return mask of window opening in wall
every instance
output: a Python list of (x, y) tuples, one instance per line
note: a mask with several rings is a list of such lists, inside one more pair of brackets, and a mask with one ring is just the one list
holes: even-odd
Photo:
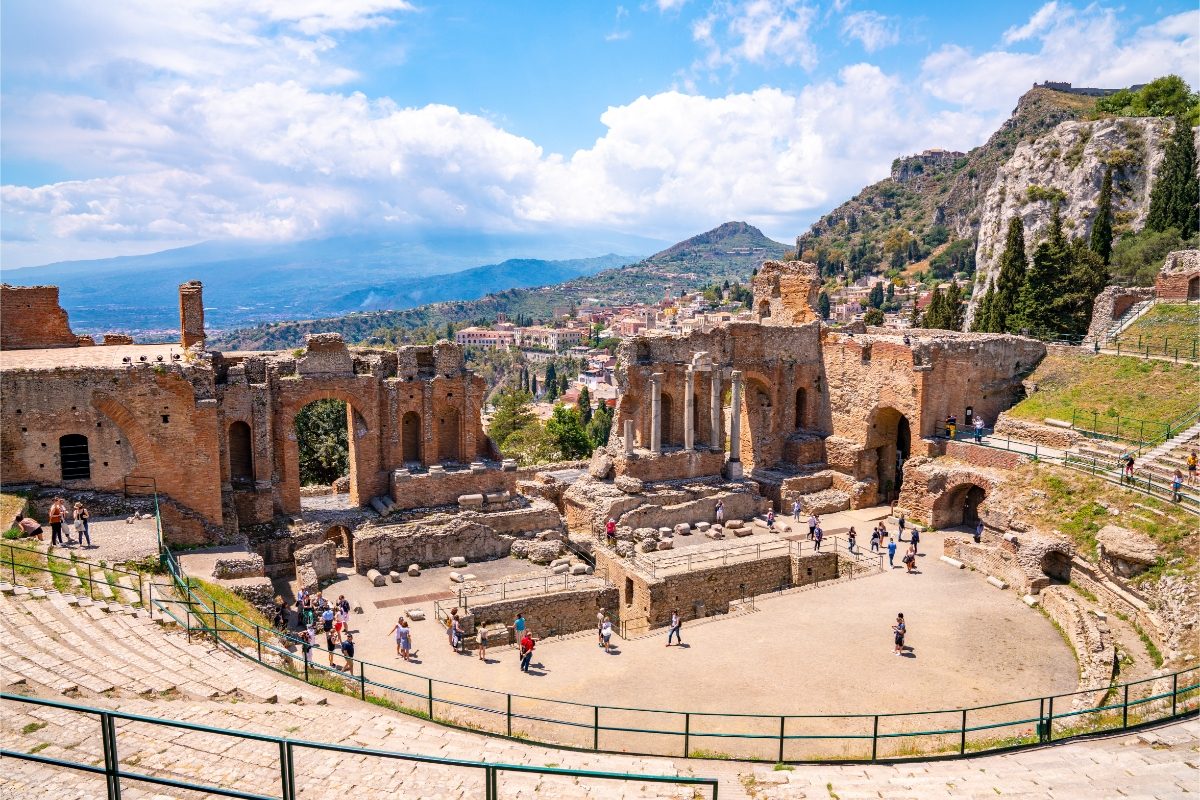
[(230, 477), (233, 482), (244, 483), (253, 481), (253, 460), (251, 430), (249, 425), (243, 421), (235, 421), (230, 425), (228, 441), (229, 451)]
[(169, 422), (169, 415), (165, 414), (161, 415), (162, 424), (168, 424)]
[(59, 443), (61, 471), (63, 480), (90, 480), (90, 462), (87, 437), (79, 434), (69, 434), (60, 438)]
[(634, 588), (632, 578), (625, 578), (625, 602), (627, 606), (631, 606), (633, 602)]

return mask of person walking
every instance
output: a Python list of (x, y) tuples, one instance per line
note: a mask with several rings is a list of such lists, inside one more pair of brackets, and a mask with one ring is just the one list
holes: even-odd
[(911, 545), (911, 549), (915, 556), (919, 551), (920, 529), (915, 527), (913, 527), (910, 539)]
[(724, 517), (724, 505), (723, 500), (719, 499), (715, 503), (714, 511), (715, 523), (723, 523)]
[(894, 558), (897, 548), (897, 544), (895, 540), (889, 540), (887, 547), (889, 566), (894, 568)]
[(1124, 458), (1124, 469), (1123, 480), (1126, 482), (1132, 483), (1134, 479), (1135, 460), (1131, 453)]
[(488, 632), (486, 627), (481, 625), (477, 630), (478, 656), (479, 660), (487, 662), (486, 653), (488, 638)]
[(823, 530), (818, 523), (818, 525), (813, 532), (814, 550), (816, 551), (820, 551), (823, 538)]
[(905, 565), (907, 574), (915, 572), (916, 555), (915, 546), (910, 546), (902, 560)]
[(870, 549), (872, 553), (880, 553), (880, 543), (881, 537), (878, 525), (872, 532), (870, 543)]
[(815, 531), (819, 524), (819, 519), (815, 514), (811, 514), (807, 521), (809, 531), (807, 539), (813, 539)]
[(851, 526), (847, 534), (847, 541), (848, 549), (851, 554), (855, 554), (856, 548), (856, 533), (855, 528)]
[(43, 541), (43, 527), (32, 517), (26, 516), (18, 512), (15, 516), (13, 522), (13, 527), (17, 527), (21, 530), (24, 537), (33, 537), (40, 541)]
[(598, 646), (602, 647), (604, 646), (604, 642), (602, 630), (604, 621), (606, 617), (603, 608), (597, 611), (597, 624)]
[(311, 662), (311, 652), (315, 638), (315, 631), (309, 626), (301, 635), (301, 644), (305, 663)]
[(63, 543), (62, 526), (66, 516), (66, 509), (65, 504), (62, 498), (55, 498), (49, 510), (49, 520), (52, 530), (52, 535), (51, 544), (61, 546)]
[(897, 523), (898, 525), (898, 538), (900, 541), (904, 541), (904, 534), (906, 527), (906, 517), (903, 511), (899, 514)]
[(601, 638), (603, 647), (606, 653), (610, 651), (610, 641), (612, 633), (612, 623), (609, 617), (605, 615), (601, 628)]
[(453, 608), (448, 623), (448, 633), (451, 649), (457, 653), (462, 653), (462, 643), (463, 631), (460, 620), (458, 616), (458, 608)]
[(326, 607), (321, 613), (321, 627), (323, 632), (328, 636), (332, 634), (335, 614), (332, 608)]
[(526, 629), (526, 623), (525, 619), (521, 613), (518, 613), (514, 621), (513, 628), (513, 640), (519, 643), (523, 637)]
[(344, 669), (349, 673), (353, 674), (353, 668), (352, 661), (355, 653), (353, 638), (352, 634), (347, 632), (341, 643), (341, 649), (345, 662)]
[(1186, 459), (1187, 477), (1187, 482), (1189, 486), (1194, 486), (1197, 478), (1198, 458), (1196, 450), (1192, 450)]
[(87, 538), (87, 545), (90, 549), (92, 545), (90, 538), (89, 521), (90, 514), (83, 503), (78, 501), (74, 503), (73, 514), (73, 519), (77, 543), (78, 542), (81, 547), (84, 539)]
[(392, 632), (395, 642), (397, 655), (408, 661), (410, 657), (411, 645), (411, 632), (406, 618), (401, 617), (393, 628)]
[(326, 647), (329, 667), (333, 668), (335, 666), (334, 661), (334, 656), (337, 646), (334, 633), (330, 630), (325, 633), (326, 637)]
[(671, 647), (672, 638), (676, 639), (678, 644), (682, 646), (681, 633), (681, 619), (677, 610), (673, 609), (671, 613), (671, 619), (668, 637), (667, 647)]
[(775, 513), (773, 509), (769, 509), (766, 517), (766, 521), (768, 529), (773, 532), (776, 518)]
[(981, 443), (984, 434), (985, 424), (982, 416), (975, 416), (973, 424), (974, 430), (974, 441), (977, 443)]
[(531, 632), (526, 631), (520, 642), (520, 670), (527, 673), (529, 668), (535, 645)]
[(615, 539), (617, 526), (615, 518), (610, 517), (605, 524), (605, 531), (606, 539), (610, 541)]
[(1180, 470), (1175, 469), (1171, 485), (1173, 502), (1179, 503), (1182, 499), (1181, 489), (1184, 481), (1183, 476)]
[(895, 655), (899, 656), (903, 654), (906, 631), (906, 624), (903, 613), (898, 613), (896, 622), (892, 628), (894, 636), (894, 649)]
[(794, 522), (799, 523), (801, 515), (801, 505), (798, 499), (795, 499), (792, 504), (792, 514)]

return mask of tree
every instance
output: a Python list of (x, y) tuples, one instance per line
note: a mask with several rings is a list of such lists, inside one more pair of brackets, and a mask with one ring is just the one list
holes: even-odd
[(1091, 232), (1090, 243), (1091, 250), (1099, 256), (1106, 265), (1110, 262), (1113, 236), (1112, 217), (1112, 167), (1105, 170), (1096, 214)]
[(1059, 206), (1055, 202), (1052, 213), (1049, 237), (1038, 245), (1020, 292), (1015, 312), (1015, 323), (1011, 318), (1008, 324), (1010, 329), (1028, 330), (1032, 335), (1044, 336), (1060, 332), (1062, 327), (1057, 317), (1062, 295), (1062, 280), (1069, 272), (1071, 256), (1070, 248), (1063, 236)]
[(890, 301), (894, 300), (895, 292), (895, 284), (889, 281), (887, 285), (886, 294), (886, 300), (890, 302)]
[(910, 327), (922, 327), (921, 311), (920, 311), (918, 299), (914, 299), (911, 306), (909, 320)]
[(971, 332), (1000, 332), (993, 329), (992, 308), (995, 296), (994, 282), (988, 281), (987, 288), (976, 309), (971, 328)]
[(529, 425), (514, 432), (507, 438), (501, 451), (504, 456), (516, 459), (522, 465), (528, 465), (551, 462), (560, 458), (553, 442), (547, 434), (546, 426), (536, 420)]
[(560, 396), (566, 393), (569, 387), (569, 380), (567, 375), (565, 372), (558, 376), (558, 395)]
[(577, 402), (582, 422), (586, 425), (591, 421), (593, 414), (591, 403), (590, 390), (584, 385), (580, 390), (579, 398)]
[(530, 392), (532, 396), (536, 398), (538, 395), (538, 386), (536, 373), (531, 375), (530, 380)]
[(1146, 221), (1146, 229), (1159, 232), (1175, 227), (1185, 239), (1200, 230), (1200, 209), (1197, 204), (1200, 193), (1200, 181), (1197, 177), (1197, 156), (1192, 129), (1182, 117), (1176, 117), (1174, 132), (1166, 147), (1164, 157), (1155, 177), (1150, 199), (1150, 205)]
[(882, 305), (884, 301), (884, 291), (882, 282), (876, 282), (872, 287), (868, 296), (868, 303), (872, 308), (879, 309)]
[(831, 307), (831, 302), (828, 293), (823, 290), (819, 293), (817, 302), (819, 314), (822, 319), (829, 319)]
[(1072, 337), (1084, 335), (1089, 327), (1095, 298), (1107, 285), (1109, 277), (1108, 268), (1100, 254), (1094, 251), (1080, 239), (1074, 239), (1070, 246), (1070, 275), (1061, 299), (1059, 318), (1063, 325), (1063, 333)]
[(964, 307), (961, 287), (957, 281), (952, 281), (945, 297), (944, 306), (944, 328), (957, 331), (962, 330), (964, 322)]
[(500, 392), (495, 410), (488, 428), (488, 436), (503, 450), (506, 441), (511, 435), (537, 420), (530, 406), (533, 398), (528, 392), (519, 389)]
[(998, 333), (1016, 332), (1010, 320), (1016, 309), (1027, 271), (1027, 262), (1024, 243), (1024, 229), (1021, 217), (1014, 215), (1010, 220), (1006, 238), (1005, 248), (1000, 261), (1000, 267), (995, 284), (995, 293), (989, 316), (989, 327), (981, 330)]
[(1199, 121), (1200, 95), (1191, 92), (1190, 86), (1179, 76), (1169, 75), (1155, 80), (1137, 90), (1123, 89), (1107, 97), (1099, 99), (1096, 104), (1097, 110), (1122, 116), (1158, 117), (1169, 116), (1185, 116), (1190, 126)]
[(547, 399), (552, 402), (558, 397), (559, 393), (557, 370), (554, 364), (550, 363), (547, 367), (545, 374), (544, 383), (545, 394)]
[(922, 319), (922, 326), (927, 329), (948, 329), (948, 324), (945, 297), (941, 290), (940, 286), (935, 287)]
[(551, 418), (546, 423), (546, 434), (563, 458), (572, 459), (590, 456), (593, 446), (584, 429), (577, 411), (564, 405), (559, 405), (554, 408)]
[(602, 447), (608, 443), (613, 419), (612, 413), (606, 404), (602, 400), (587, 426), (587, 435), (595, 447)]
[(864, 315), (864, 321), (867, 326), (880, 326), (884, 324), (885, 318), (884, 312), (878, 308), (869, 308)]
[(347, 406), (344, 401), (333, 399), (321, 399), (308, 404), (295, 416), (295, 427), (298, 449), (298, 466), (302, 485), (327, 485), (349, 472), (349, 459)]

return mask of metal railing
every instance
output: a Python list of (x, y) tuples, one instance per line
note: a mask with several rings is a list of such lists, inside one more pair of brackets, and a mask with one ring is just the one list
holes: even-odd
[[(295, 764), (307, 757), (307, 750), (470, 770), (483, 772), (484, 800), (497, 800), (500, 796), (500, 778), (505, 773), (529, 774), (573, 779), (651, 783), (710, 788), (712, 800), (718, 800), (718, 782), (716, 778), (621, 773), (464, 760), (280, 737), (252, 732), (219, 728), (184, 721), (128, 713), (53, 700), (1, 693), (0, 700), (84, 714), (98, 719), (103, 755), (103, 765), (44, 756), (37, 753), (2, 749), (0, 756), (104, 776), (108, 800), (120, 800), (122, 781), (132, 781), (247, 800), (295, 800), (307, 787)], [(133, 763), (123, 763), (120, 754), (118, 720), (158, 728), (167, 728), (268, 744), (276, 759), (278, 768), (278, 795), (266, 795), (237, 788), (200, 783), (136, 771)], [(311, 785), (327, 786), (330, 775), (311, 776)]]
[(1116, 355), (1149, 357), (1156, 356), (1176, 361), (1196, 362), (1200, 356), (1200, 337), (1183, 337), (1179, 338), (1152, 336), (1140, 334), (1135, 336), (1119, 335), (1105, 339), (1103, 343), (1098, 345), (1099, 350), (1113, 351)]
[[(95, 600), (95, 586), (103, 584), (118, 596), (123, 587), (109, 580), (108, 574), (129, 577), (131, 585), (136, 581), (137, 602), (141, 603), (144, 598), (144, 577), (142, 573), (122, 569), (110, 566), (102, 566), (86, 561), (55, 555), (37, 548), (21, 546), (10, 542), (2, 542), (0, 548), (0, 573), (4, 572), (6, 567), (13, 584), (17, 583), (18, 572), (38, 572), (60, 577), (67, 580), (76, 580), (87, 586), (89, 599)], [(18, 561), (17, 553), (27, 553), (48, 560), (45, 567), (27, 562), (28, 560)], [(55, 561), (69, 562), (73, 571), (54, 570), (51, 565)], [(78, 567), (86, 567), (86, 573), (81, 573)]]
[(499, 581), (477, 584), (460, 584), (457, 590), (456, 598), (459, 608), (467, 610), (471, 604), (478, 605), (486, 603), (539, 596), (559, 592), (609, 588), (612, 584), (603, 577), (595, 575), (573, 575), (568, 572), (559, 575), (543, 574), (520, 576), (509, 576)]
[(631, 559), (638, 568), (656, 578), (670, 571), (690, 572), (735, 563), (757, 561), (765, 558), (803, 555), (807, 551), (811, 553), (832, 553), (859, 566), (882, 570), (882, 554), (862, 550), (857, 543), (854, 550), (839, 536), (826, 536), (819, 547), (814, 541), (784, 539), (740, 545), (732, 543), (723, 548), (694, 552), (682, 552), (655, 558), (648, 558), (644, 555), (635, 555)]

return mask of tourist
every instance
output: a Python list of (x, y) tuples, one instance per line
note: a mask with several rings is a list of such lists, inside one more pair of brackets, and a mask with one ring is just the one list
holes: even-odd
[(1172, 496), (1173, 502), (1181, 502), (1182, 499), (1181, 490), (1183, 483), (1183, 476), (1180, 470), (1175, 469), (1171, 485), (1172, 489)]
[(77, 542), (82, 546), (85, 537), (87, 540), (87, 545), (90, 549), (92, 545), (90, 538), (89, 521), (89, 513), (83, 503), (78, 501), (74, 503), (73, 514), (73, 520)]
[(526, 631), (523, 637), (521, 638), (519, 651), (520, 655), (520, 670), (527, 673), (535, 646), (535, 643), (530, 631)]
[(911, 549), (914, 554), (918, 554), (918, 549), (920, 538), (920, 528), (913, 527), (910, 539), (911, 545)]
[(818, 523), (818, 526), (814, 529), (813, 533), (814, 551), (820, 551), (823, 538), (823, 530)]
[(315, 638), (315, 631), (310, 627), (301, 633), (302, 648), (304, 660), (307, 665), (311, 660), (311, 652)]
[(21, 530), (24, 537), (34, 537), (40, 541), (43, 541), (43, 528), (33, 517), (25, 516), (19, 512), (14, 516), (13, 525)]
[(801, 506), (800, 501), (797, 499), (792, 502), (792, 514), (794, 522), (799, 523), (801, 514)]
[(332, 634), (335, 614), (331, 608), (327, 607), (320, 614), (322, 631), (327, 635)]
[(898, 517), (898, 537), (900, 541), (905, 541), (903, 536), (906, 528), (906, 519), (905, 514), (902, 510)]
[(458, 608), (453, 608), (447, 623), (447, 627), (449, 642), (452, 650), (456, 652), (461, 652), (462, 634), (462, 629), (458, 614)]
[(856, 533), (855, 528), (851, 526), (847, 534), (847, 541), (848, 549), (851, 554), (855, 554), (856, 542)]
[(894, 639), (895, 655), (899, 656), (903, 654), (906, 631), (906, 625), (903, 613), (899, 613), (895, 624), (892, 629), (894, 634)]
[(63, 545), (62, 527), (66, 514), (66, 509), (65, 504), (62, 498), (55, 498), (49, 510), (49, 520), (52, 530), (52, 536), (51, 545)]
[(976, 443), (981, 443), (984, 434), (985, 424), (983, 418), (977, 415), (974, 419), (974, 439)]
[(406, 617), (400, 617), (392, 632), (396, 645), (397, 655), (408, 661), (410, 657), (411, 643), (411, 632)]
[(329, 667), (334, 668), (334, 654), (337, 648), (337, 644), (334, 633), (331, 630), (326, 632), (326, 648), (328, 656)]
[(1130, 454), (1125, 456), (1124, 461), (1124, 473), (1123, 480), (1127, 482), (1132, 483), (1134, 479), (1134, 473), (1135, 461), (1133, 456)]
[(486, 626), (481, 625), (477, 630), (478, 656), (479, 659), (486, 662), (486, 656), (487, 640), (488, 636)]
[(907, 574), (915, 572), (916, 553), (915, 546), (910, 546), (910, 547), (901, 561), (905, 564)]
[(604, 621), (606, 617), (603, 608), (597, 611), (597, 624), (598, 646), (603, 647), (604, 643), (602, 631)]
[(681, 619), (677, 610), (673, 609), (671, 613), (671, 619), (668, 637), (667, 647), (671, 647), (672, 639), (676, 639), (679, 645), (682, 645), (681, 634)]
[(975, 544), (980, 544), (984, 529), (984, 523), (980, 518), (976, 523), (973, 536)]
[(601, 628), (601, 634), (602, 644), (607, 654), (610, 649), (610, 643), (612, 632), (612, 623), (609, 617), (605, 616)]
[(352, 674), (353, 672), (352, 662), (354, 655), (354, 646), (352, 634), (347, 633), (341, 644), (341, 650), (345, 660), (345, 670)]
[(948, 438), (953, 441), (956, 438), (957, 428), (957, 420), (956, 415), (952, 414), (947, 417), (947, 426)]
[(775, 513), (773, 509), (769, 509), (766, 517), (766, 521), (768, 529), (773, 532), (776, 518)]
[(274, 599), (274, 612), (272, 622), (274, 628), (281, 631), (286, 630), (287, 626), (286, 605), (281, 595), (276, 595)]
[(1194, 486), (1197, 478), (1198, 455), (1193, 449), (1186, 459), (1186, 465), (1188, 473), (1187, 482), (1189, 486)]
[(522, 614), (518, 613), (513, 626), (513, 640), (519, 643), (522, 638), (526, 628), (526, 622)]
[(813, 539), (815, 531), (819, 523), (819, 519), (815, 514), (811, 514), (807, 521), (809, 531), (807, 539)]
[(872, 532), (870, 543), (870, 549), (872, 553), (880, 553), (880, 545), (881, 535), (878, 525)]
[(887, 547), (889, 566), (894, 568), (894, 557), (897, 548), (897, 544), (895, 540), (889, 540)]
[(605, 530), (606, 538), (609, 540), (615, 539), (617, 526), (615, 518), (610, 517), (605, 524)]
[(715, 522), (719, 524), (723, 522), (724, 518), (724, 505), (723, 500), (719, 499), (716, 502), (714, 512), (715, 518)]

